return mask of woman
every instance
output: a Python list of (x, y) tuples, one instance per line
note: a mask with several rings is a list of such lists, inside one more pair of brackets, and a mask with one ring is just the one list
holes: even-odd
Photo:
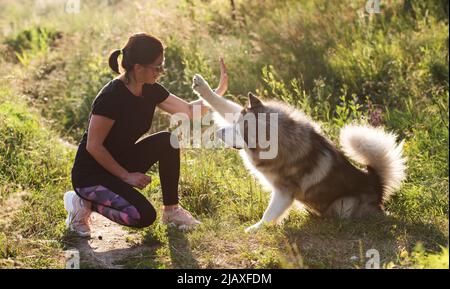
[[(154, 111), (156, 106), (169, 113), (185, 113), (192, 119), (194, 105), (201, 105), (202, 114), (209, 110), (199, 100), (188, 103), (168, 91), (156, 81), (164, 71), (164, 49), (162, 43), (156, 38), (144, 33), (140, 33), (131, 36), (123, 49), (112, 52), (109, 59), (109, 65), (119, 76), (105, 85), (94, 100), (88, 127), (79, 146), (72, 172), (72, 181), (75, 192), (67, 192), (64, 196), (64, 202), (68, 215), (66, 223), (69, 229), (80, 236), (90, 237), (90, 229), (88, 221), (92, 210), (121, 225), (139, 228), (150, 226), (156, 220), (156, 211), (146, 198), (134, 188), (143, 189), (151, 182), (151, 178), (145, 174), (154, 163), (158, 162), (164, 204), (162, 221), (167, 224), (173, 223), (178, 226), (193, 226), (200, 223), (187, 211), (178, 204), (178, 185), (180, 169), (180, 150), (171, 146), (170, 132), (159, 132), (136, 142), (140, 137), (150, 129)], [(227, 88), (227, 72), (221, 59), (221, 78), (217, 93), (223, 95)], [(122, 53), (122, 73), (120, 74), (117, 58)]]

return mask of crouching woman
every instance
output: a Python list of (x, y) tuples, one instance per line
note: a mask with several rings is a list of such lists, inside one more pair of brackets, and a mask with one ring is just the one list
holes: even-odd
[[(156, 219), (155, 207), (136, 189), (143, 189), (152, 181), (146, 173), (153, 164), (158, 163), (163, 203), (162, 221), (167, 224), (172, 223), (178, 226), (194, 226), (200, 222), (179, 205), (178, 185), (180, 174), (180, 150), (171, 144), (171, 134), (167, 132), (156, 133), (139, 140), (150, 128), (156, 106), (170, 114), (184, 113), (192, 117), (194, 104), (201, 105), (203, 114), (207, 109), (200, 100), (189, 103), (172, 94), (156, 81), (164, 71), (164, 47), (159, 39), (144, 33), (140, 33), (131, 36), (123, 49), (114, 51), (109, 57), (109, 66), (120, 75), (107, 83), (100, 91), (93, 102), (89, 120), (89, 125), (79, 145), (72, 171), (72, 183), (75, 190), (64, 194), (64, 204), (68, 214), (66, 222), (68, 229), (83, 237), (89, 237), (91, 233), (89, 222), (90, 213), (94, 211), (119, 224), (130, 227), (141, 228), (151, 225)], [(223, 95), (227, 88), (227, 76), (224, 64), (221, 62), (221, 80), (216, 92)], [(121, 69), (118, 64), (118, 56), (122, 54)]]

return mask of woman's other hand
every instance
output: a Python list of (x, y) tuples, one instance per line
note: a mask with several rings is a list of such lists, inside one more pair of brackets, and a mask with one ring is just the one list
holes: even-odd
[(140, 189), (144, 189), (147, 185), (151, 183), (151, 177), (145, 174), (138, 172), (134, 172), (132, 173), (128, 173), (123, 179), (123, 181), (129, 184), (134, 187), (136, 187)]

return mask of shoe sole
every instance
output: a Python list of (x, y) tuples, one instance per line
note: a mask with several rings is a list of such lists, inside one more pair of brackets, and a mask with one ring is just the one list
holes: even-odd
[(200, 224), (188, 225), (184, 225), (186, 224), (180, 225), (178, 225), (172, 222), (168, 223), (164, 223), (163, 221), (163, 224), (167, 225), (169, 227), (177, 228), (178, 230), (183, 231), (187, 231), (193, 229), (199, 225)]

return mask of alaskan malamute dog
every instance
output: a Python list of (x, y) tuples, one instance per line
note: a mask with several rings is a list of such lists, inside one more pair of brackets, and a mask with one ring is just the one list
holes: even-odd
[[(241, 149), (241, 155), (246, 166), (261, 182), (272, 190), (271, 200), (260, 221), (245, 230), (250, 231), (257, 229), (266, 222), (279, 221), (287, 212), (295, 200), (301, 202), (308, 211), (317, 215), (344, 218), (357, 218), (382, 214), (384, 210), (383, 203), (400, 185), (405, 176), (405, 160), (402, 156), (403, 142), (397, 145), (395, 134), (387, 133), (382, 129), (366, 126), (348, 125), (341, 130), (340, 143), (344, 153), (340, 152), (320, 131), (320, 127), (301, 112), (283, 103), (262, 101), (249, 92), (249, 105), (245, 108), (214, 93), (208, 84), (199, 74), (193, 78), (193, 89), (216, 112), (226, 121), (227, 125), (218, 131), (218, 135), (228, 146)], [(277, 124), (277, 155), (271, 158), (262, 158), (260, 154), (268, 148), (261, 148), (261, 138), (259, 129), (250, 130), (245, 118), (252, 115), (258, 119), (256, 126), (265, 126), (273, 134), (274, 123)], [(355, 167), (347, 158), (367, 167), (365, 170)], [(276, 122), (270, 122), (266, 116), (274, 113), (277, 117)], [(234, 121), (230, 121), (228, 113), (237, 115)], [(249, 147), (251, 139), (256, 145)], [(235, 137), (226, 137), (229, 133)]]

